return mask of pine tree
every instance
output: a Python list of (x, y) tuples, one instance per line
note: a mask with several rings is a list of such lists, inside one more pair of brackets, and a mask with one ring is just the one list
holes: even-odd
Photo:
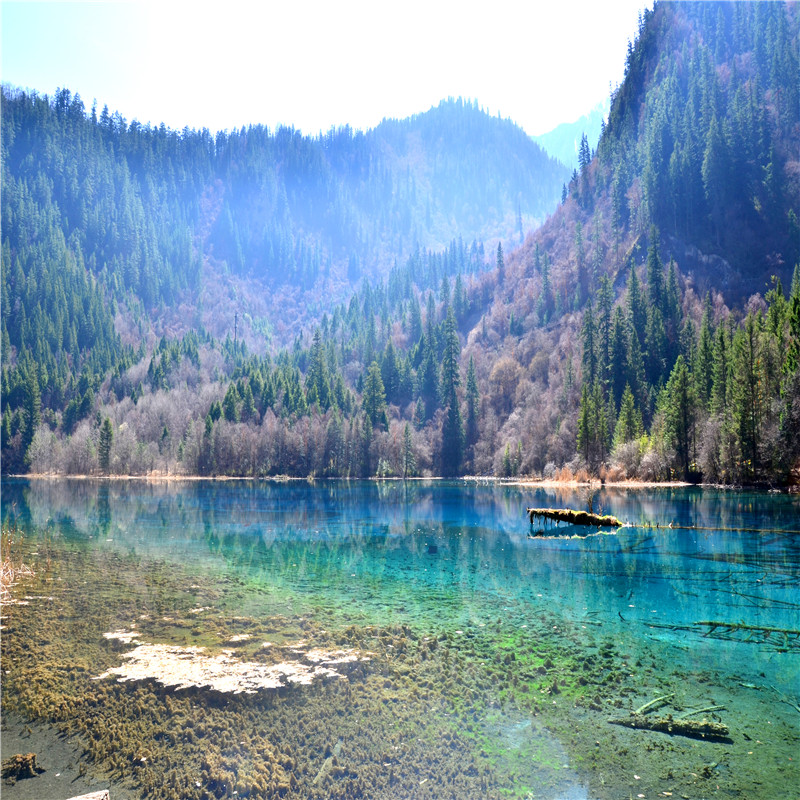
[(629, 441), (640, 438), (643, 433), (643, 424), (641, 412), (636, 406), (634, 397), (630, 385), (626, 384), (622, 396), (619, 413), (613, 439), (614, 449)]
[(797, 264), (794, 269), (790, 295), (787, 305), (787, 312), (788, 334), (782, 371), (785, 376), (791, 376), (800, 370), (800, 264)]
[(761, 438), (765, 399), (763, 395), (764, 377), (759, 326), (755, 316), (748, 313), (744, 328), (739, 330), (734, 337), (732, 349), (732, 389), (730, 396), (733, 420), (738, 434), (743, 461), (743, 472), (750, 477), (757, 475), (761, 465)]
[(466, 446), (471, 449), (477, 441), (478, 437), (479, 392), (478, 387), (474, 360), (471, 355), (468, 368), (466, 382), (466, 406), (467, 410), (465, 440)]
[(35, 368), (31, 366), (28, 370), (25, 382), (25, 391), (23, 411), (24, 425), (21, 452), (23, 457), (27, 457), (28, 450), (33, 439), (36, 429), (41, 421), (41, 394)]
[(423, 329), (420, 305), (416, 293), (411, 297), (410, 306), (409, 339), (412, 344), (419, 341), (423, 333)]
[(537, 303), (537, 311), (543, 324), (549, 321), (553, 312), (555, 303), (550, 275), (550, 261), (548, 253), (544, 252), (542, 259), (541, 274), (542, 278), (541, 283), (541, 293)]
[(795, 267), (790, 296), (787, 309), (787, 338), (786, 355), (782, 368), (780, 415), (780, 440), (781, 444), (778, 463), (786, 474), (800, 461), (800, 438), (797, 434), (800, 429), (800, 265)]
[(464, 438), (462, 418), (457, 396), (453, 393), (446, 408), (442, 431), (442, 474), (450, 476), (458, 475), (460, 471), (463, 457), (463, 446)]
[(677, 360), (662, 395), (661, 402), (665, 423), (665, 438), (675, 450), (679, 468), (684, 479), (688, 479), (690, 471), (690, 463), (693, 459), (696, 415), (696, 406), (693, 382), (682, 355)]
[(442, 359), (442, 365), (440, 389), (440, 397), (443, 405), (449, 401), (451, 395), (460, 384), (459, 366), (460, 346), (454, 314), (452, 308), (448, 310), (444, 332), (444, 349)]
[(614, 310), (612, 322), (609, 371), (610, 375), (610, 384), (609, 389), (616, 408), (619, 407), (625, 386), (629, 383), (627, 374), (628, 370), (627, 364), (628, 360), (628, 337), (626, 325), (622, 310), (618, 305)]
[(453, 298), (453, 302), (456, 319), (459, 323), (463, 320), (467, 313), (468, 309), (468, 299), (460, 272), (456, 277)]
[(723, 221), (725, 198), (728, 184), (729, 158), (727, 143), (715, 112), (711, 120), (706, 138), (705, 148), (702, 165), (702, 179), (709, 211), (709, 216), (711, 231), (718, 247), (722, 244), (724, 230)]
[(245, 381), (242, 396), (241, 419), (246, 422), (251, 421), (257, 421), (258, 412), (255, 403), (253, 394), (249, 380)]
[(582, 389), (577, 427), (577, 440), (576, 445), (578, 453), (583, 457), (585, 461), (589, 462), (592, 452), (592, 445), (594, 437), (593, 422), (594, 414), (591, 395), (588, 384), (584, 381)]
[(627, 302), (628, 317), (633, 331), (638, 338), (640, 347), (644, 342), (647, 317), (647, 307), (641, 291), (641, 285), (633, 263), (631, 263), (627, 286), (628, 297)]
[(659, 253), (660, 245), (660, 235), (656, 226), (651, 226), (650, 237), (646, 266), (647, 294), (648, 310), (659, 309), (663, 315), (665, 296), (663, 266)]
[(442, 432), (442, 470), (444, 475), (457, 475), (460, 469), (463, 457), (464, 437), (463, 423), (456, 389), (460, 385), (459, 365), (460, 345), (454, 315), (451, 307), (445, 323), (444, 351), (442, 366), (441, 389), (442, 404), (446, 409)]
[(729, 412), (729, 387), (731, 363), (731, 355), (730, 350), (731, 346), (729, 333), (725, 325), (720, 325), (715, 335), (712, 371), (711, 409), (713, 413), (721, 415)]
[(449, 308), (451, 301), (451, 294), (449, 278), (447, 274), (443, 274), (440, 290), (440, 300), (445, 311)]
[(510, 450), (510, 444), (506, 442), (502, 463), (502, 473), (503, 477), (510, 477), (514, 474), (513, 461)]
[(662, 383), (667, 368), (668, 354), (667, 339), (662, 312), (660, 308), (653, 305), (648, 306), (647, 322), (645, 334), (646, 370), (647, 381), (652, 386), (657, 386)]
[(387, 423), (386, 416), (386, 398), (380, 368), (375, 360), (369, 367), (364, 383), (362, 402), (363, 409), (373, 428), (380, 426), (386, 427)]
[(498, 285), (502, 285), (505, 280), (505, 266), (502, 245), (499, 241), (498, 243), (496, 261), (498, 276)]
[(438, 407), (438, 379), (435, 353), (430, 336), (426, 334), (423, 339), (422, 350), (422, 360), (418, 374), (419, 387), (418, 392), (419, 398), (423, 405), (424, 416), (425, 422), (432, 417)]
[(235, 383), (231, 382), (224, 398), (222, 406), (223, 415), (226, 420), (230, 422), (238, 422), (240, 418), (239, 404), (240, 400), (237, 388)]
[(592, 303), (589, 303), (584, 312), (583, 323), (581, 332), (582, 336), (582, 368), (584, 385), (593, 385), (598, 376), (597, 347), (597, 332)]
[(597, 469), (605, 460), (608, 452), (609, 436), (609, 409), (605, 400), (603, 390), (598, 380), (590, 388), (585, 382), (583, 386), (578, 420), (577, 449), (592, 469)]
[(610, 280), (606, 274), (601, 277), (598, 295), (597, 322), (597, 375), (605, 387), (610, 386), (611, 376), (612, 317), (613, 301), (613, 288)]
[(309, 357), (309, 364), (306, 375), (307, 403), (312, 406), (315, 401), (323, 411), (329, 409), (331, 402), (331, 395), (330, 382), (320, 328), (317, 328), (314, 333), (313, 341)]
[[(681, 329), (681, 319), (680, 290), (677, 277), (677, 269), (674, 260), (670, 260), (667, 273), (667, 279), (665, 291), (664, 317), (668, 341), (671, 345), (670, 359), (672, 363), (677, 357), (678, 333)], [(690, 353), (684, 356), (690, 358)], [(692, 321), (687, 319), (687, 323)]]
[(111, 450), (113, 439), (113, 426), (110, 418), (106, 416), (104, 419), (100, 429), (98, 451), (100, 469), (105, 473), (109, 472)]
[(713, 384), (713, 372), (714, 342), (710, 327), (709, 313), (705, 312), (702, 320), (698, 345), (696, 349), (693, 367), (693, 375), (695, 383), (695, 389), (698, 401), (704, 410), (708, 410), (710, 406)]
[(400, 399), (400, 366), (395, 348), (391, 339), (389, 339), (382, 359), (381, 368), (381, 375), (383, 382), (387, 403), (398, 403)]

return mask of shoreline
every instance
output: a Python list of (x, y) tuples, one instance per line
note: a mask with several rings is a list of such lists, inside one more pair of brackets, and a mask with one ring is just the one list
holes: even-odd
[(507, 478), (496, 476), (484, 476), (466, 475), (451, 478), (442, 476), (388, 477), (373, 477), (365, 478), (330, 476), (309, 476), (305, 477), (282, 475), (260, 477), (220, 475), (216, 476), (185, 475), (153, 473), (142, 475), (123, 474), (115, 475), (37, 473), (4, 474), (2, 478), (44, 481), (55, 481), (70, 480), (103, 482), (126, 481), (153, 483), (204, 482), (249, 482), (253, 483), (328, 482), (406, 482), (415, 483), (451, 480), (469, 483), (481, 483), (524, 488), (586, 488), (599, 489), (608, 488), (623, 489), (696, 488), (739, 491), (747, 490), (770, 491), (791, 494), (794, 487), (752, 484), (691, 483), (684, 481), (643, 481), (639, 480), (605, 481), (596, 478), (585, 481), (529, 478)]

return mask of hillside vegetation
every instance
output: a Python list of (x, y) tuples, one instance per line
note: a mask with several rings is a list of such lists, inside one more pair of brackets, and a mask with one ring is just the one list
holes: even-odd
[[(13, 471), (352, 476), (479, 473), (703, 478), (724, 481), (787, 480), (800, 455), (800, 276), (798, 272), (798, 9), (792, 4), (661, 3), (644, 15), (595, 154), (583, 145), (571, 180), (511, 123), (488, 117), (471, 104), (451, 100), (409, 121), (387, 121), (365, 135), (344, 129), (314, 139), (255, 127), (212, 138), (205, 132), (142, 129), (104, 112), (99, 117), (66, 91), (52, 100), (3, 91), (3, 469)], [(561, 206), (514, 251), (511, 246), (567, 182)]]
[(661, 3), (643, 16), (637, 41), (628, 50), (625, 82), (613, 94), (609, 119), (593, 158), (585, 154), (562, 207), (508, 261), (505, 290), (497, 294), (489, 312), (489, 330), (500, 331), (509, 318), (525, 319), (519, 335), (486, 346), (476, 338), (476, 350), (518, 377), (513, 413), (499, 420), (498, 443), (520, 441), (523, 471), (554, 473), (559, 467), (654, 479), (686, 477), (733, 481), (782, 480), (797, 461), (798, 245), (800, 122), (798, 118), (798, 8), (791, 4)]

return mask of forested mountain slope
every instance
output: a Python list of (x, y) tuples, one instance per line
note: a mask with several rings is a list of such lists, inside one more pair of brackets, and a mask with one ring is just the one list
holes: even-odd
[[(405, 121), (387, 120), (366, 134), (346, 127), (311, 138), (285, 126), (273, 132), (260, 125), (212, 135), (206, 130), (181, 132), (126, 121), (117, 114), (87, 112), (80, 97), (62, 89), (51, 99), (4, 88), (2, 97), (4, 212), (8, 218), (51, 213), (72, 257), (79, 258), (119, 301), (129, 291), (149, 313), (182, 301), (194, 304), (205, 274), (222, 272), (238, 280), (239, 294), (247, 293), (247, 280), (275, 293), (285, 286), (307, 292), (295, 296), (305, 305), (320, 305), (320, 298), (349, 295), (348, 286), (362, 275), (375, 279), (386, 275), (395, 261), (403, 262), (417, 246), (440, 250), (460, 236), (467, 243), (489, 239), (516, 240), (554, 208), (567, 173), (511, 122), (491, 117), (469, 102), (451, 100)], [(10, 226), (3, 238), (14, 251), (24, 246)]]
[[(3, 468), (81, 472), (268, 475), (573, 474), (589, 470), (616, 477), (697, 477), (725, 481), (785, 481), (800, 459), (800, 275), (798, 271), (798, 7), (792, 4), (661, 3), (645, 14), (596, 152), (584, 147), (562, 206), (516, 251), (463, 234), (482, 207), (487, 230), (515, 235), (527, 216), (525, 144), (510, 123), (489, 119), (473, 106), (453, 101), (408, 122), (386, 122), (367, 135), (341, 131), (311, 140), (290, 131), (237, 131), (213, 142), (204, 132), (134, 131), (111, 118), (87, 119), (74, 98), (3, 98), (64, 127), (82, 125), (107, 151), (109, 168), (90, 179), (43, 142), (54, 168), (39, 172), (36, 159), (13, 146), (26, 126), (3, 139), (13, 202), (3, 204)], [(446, 152), (458, 153), (474, 143), (490, 173), (521, 173), (518, 183), (477, 176)], [(253, 336), (280, 322), (291, 346), (264, 356)], [(297, 324), (297, 300), (314, 294), (327, 295), (310, 312), (320, 323), (305, 334)], [(162, 254), (155, 295), (142, 295), (135, 286), (153, 253)], [(203, 325), (200, 307), (242, 311), (218, 331)], [(119, 163), (119, 152), (141, 138), (140, 158)], [(165, 205), (163, 218), (138, 213), (136, 204)], [(279, 232), (299, 221), (290, 254)], [(184, 142), (193, 142), (194, 165), (181, 167)], [(279, 285), (269, 266), (277, 263), (292, 283)], [(261, 325), (252, 312), (268, 284)], [(148, 332), (155, 317), (166, 335), (158, 339)], [(77, 209), (52, 199), (70, 191)], [(360, 276), (360, 290), (350, 295), (348, 280)], [(91, 189), (101, 208), (82, 199)], [(349, 252), (338, 236), (359, 244)], [(53, 292), (66, 301), (47, 305)]]
[(110, 369), (119, 375), (153, 348), (153, 332), (181, 336), (191, 329), (224, 337), (229, 333), (259, 350), (288, 343), (338, 301), (348, 300), (358, 279), (388, 281), (394, 264), (414, 263), (413, 280), (418, 289), (438, 288), (442, 273), (478, 273), (493, 265), (494, 256), (485, 257), (483, 238), (521, 240), (523, 232), (555, 206), (566, 172), (510, 121), (493, 118), (469, 102), (451, 100), (406, 121), (386, 120), (367, 134), (344, 128), (311, 138), (287, 127), (273, 132), (259, 125), (224, 133), (147, 127), (93, 107), (88, 113), (80, 97), (62, 89), (52, 99), (2, 88), (2, 288), (3, 402), (7, 469), (20, 469), (35, 426), (22, 421), (40, 416), (24, 406), (42, 402), (48, 420), (66, 432), (93, 408), (95, 389)]
[[(479, 381), (502, 362), (515, 398), (480, 437), (495, 440), (495, 458), (505, 443), (521, 442), (523, 471), (553, 470), (579, 453), (572, 465), (651, 477), (702, 475), (709, 480), (754, 480), (786, 472), (797, 459), (798, 402), (797, 398), (799, 198), (800, 119), (798, 115), (798, 6), (779, 3), (660, 3), (644, 15), (637, 41), (629, 48), (625, 81), (612, 96), (610, 116), (593, 158), (583, 158), (564, 205), (508, 260), (504, 290), (497, 293), (488, 315), (488, 341), (481, 328), (471, 332), (469, 348), (479, 366)], [(517, 336), (503, 336), (511, 316), (522, 321)]]

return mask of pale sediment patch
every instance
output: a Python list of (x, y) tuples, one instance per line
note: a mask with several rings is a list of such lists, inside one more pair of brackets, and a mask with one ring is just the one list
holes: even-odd
[[(202, 646), (177, 646), (161, 644), (141, 644), (132, 651), (123, 655), (124, 663), (97, 676), (97, 680), (116, 676), (119, 682), (154, 679), (163, 685), (183, 689), (192, 687), (207, 688), (223, 693), (253, 693), (263, 689), (276, 689), (292, 684), (310, 685), (313, 681), (322, 678), (339, 678), (344, 676), (330, 666), (369, 660), (368, 657), (353, 650), (338, 650), (328, 651), (318, 648), (308, 651), (293, 651), (299, 656), (298, 660), (289, 660), (274, 664), (243, 661), (235, 657), (231, 649), (212, 655)], [(121, 631), (105, 634), (107, 638), (120, 638)]]
[(336, 664), (350, 663), (361, 660), (369, 660), (360, 655), (355, 651), (351, 649), (339, 650), (327, 650), (319, 648), (314, 648), (305, 653), (305, 658), (313, 663)]
[(136, 631), (118, 630), (102, 634), (108, 640), (114, 640), (122, 642), (124, 644), (141, 644), (137, 637), (141, 635)]

